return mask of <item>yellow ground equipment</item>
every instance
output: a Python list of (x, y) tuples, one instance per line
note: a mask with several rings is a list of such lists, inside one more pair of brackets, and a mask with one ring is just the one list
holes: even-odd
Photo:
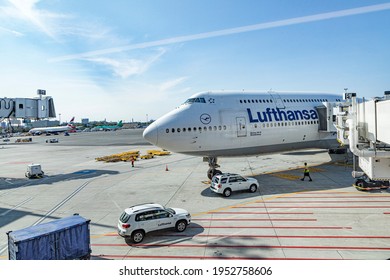
[(161, 156), (170, 155), (170, 152), (161, 150), (148, 150), (147, 153), (148, 154), (155, 156)]
[(154, 157), (152, 154), (146, 154), (148, 155), (143, 155), (139, 157), (142, 159), (150, 159)]
[(127, 152), (119, 153), (117, 154), (113, 154), (108, 156), (100, 157), (96, 158), (97, 161), (112, 162), (126, 161), (130, 161), (133, 157), (136, 161), (139, 156), (139, 151), (129, 151)]
[(15, 141), (15, 143), (23, 143), (32, 142), (32, 138), (17, 138)]

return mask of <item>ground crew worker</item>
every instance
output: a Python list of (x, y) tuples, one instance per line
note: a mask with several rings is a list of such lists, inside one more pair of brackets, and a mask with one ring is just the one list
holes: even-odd
[(305, 181), (304, 180), (306, 176), (309, 177), (309, 181), (312, 181), (312, 179), (310, 175), (310, 171), (308, 167), (306, 161), (304, 164), (305, 166), (304, 171), (304, 175), (302, 179), (301, 180), (301, 181)]
[(135, 161), (133, 156), (132, 158), (131, 156), (131, 163), (133, 168), (134, 166), (134, 161)]

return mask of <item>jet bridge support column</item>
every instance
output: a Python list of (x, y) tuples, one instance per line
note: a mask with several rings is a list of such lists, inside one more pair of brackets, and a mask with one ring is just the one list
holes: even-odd
[(362, 171), (357, 171), (356, 167), (352, 173), (352, 176), (357, 179), (354, 185), (361, 190), (366, 190), (384, 188), (388, 188), (390, 179), (390, 133), (388, 121), (390, 114), (390, 92), (385, 92), (385, 96), (381, 98), (376, 98), (370, 101), (357, 102), (356, 94), (346, 93), (345, 96), (346, 101), (343, 105), (339, 107), (337, 114), (337, 136), (340, 143), (348, 145), (352, 153), (359, 158), (359, 166)]

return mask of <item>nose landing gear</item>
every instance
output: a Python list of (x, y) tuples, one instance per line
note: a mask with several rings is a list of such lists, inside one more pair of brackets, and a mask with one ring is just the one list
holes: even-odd
[(216, 169), (220, 167), (217, 163), (217, 158), (215, 157), (208, 157), (207, 160), (209, 164), (209, 168), (207, 172), (207, 175), (210, 180), (211, 180), (213, 176), (220, 174), (222, 174), (221, 170)]

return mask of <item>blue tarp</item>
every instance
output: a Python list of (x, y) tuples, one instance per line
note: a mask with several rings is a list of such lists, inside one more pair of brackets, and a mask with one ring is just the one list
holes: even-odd
[(90, 238), (89, 221), (78, 215), (64, 218), (43, 224), (38, 225), (15, 231), (8, 232), (8, 243), (9, 259), (30, 260), (60, 260), (75, 259), (89, 256), (90, 252)]

